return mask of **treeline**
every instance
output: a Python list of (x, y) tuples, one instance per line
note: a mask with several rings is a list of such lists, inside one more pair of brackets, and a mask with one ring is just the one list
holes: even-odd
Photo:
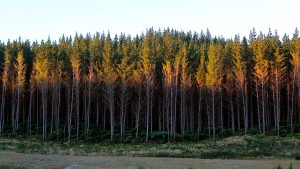
[(199, 33), (183, 32), (167, 29), (162, 31), (150, 29), (144, 34), (133, 37), (122, 34), (112, 38), (110, 34), (78, 35), (71, 37), (62, 36), (58, 42), (50, 40), (32, 43), (20, 39), (0, 44), (1, 78), (0, 131), (2, 135), (16, 136), (21, 134), (29, 136), (33, 134), (42, 135), (43, 141), (53, 137), (59, 140), (66, 139), (74, 139), (78, 140), (95, 137), (104, 138), (100, 134), (109, 132), (109, 139), (123, 139), (129, 132), (137, 138), (142, 138), (148, 141), (151, 133), (159, 131), (166, 133), (168, 140), (173, 140), (184, 135), (188, 132), (196, 133), (199, 137), (206, 136), (214, 138), (227, 132), (234, 133), (241, 130), (246, 134), (251, 130), (256, 130), (260, 133), (272, 132), (279, 135), (283, 129), (291, 133), (299, 131), (300, 113), (300, 38), (297, 28), (291, 38), (285, 34), (281, 40), (276, 31), (257, 34), (255, 29), (251, 30), (249, 38), (236, 36), (232, 39), (225, 39), (221, 37), (212, 37), (209, 31)]

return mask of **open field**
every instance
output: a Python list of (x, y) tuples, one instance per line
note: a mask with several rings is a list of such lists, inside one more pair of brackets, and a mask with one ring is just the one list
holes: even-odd
[(271, 169), (279, 164), (284, 168), (288, 168), (289, 164), (292, 163), (294, 168), (300, 168), (300, 161), (290, 160), (245, 160), (235, 160), (213, 159), (204, 159), (182, 158), (173, 158), (141, 157), (99, 156), (77, 156), (59, 155), (25, 154), (18, 153), (12, 152), (4, 152), (0, 152), (0, 166), (21, 166), (27, 168), (64, 168), (70, 165), (79, 165), (83, 166), (87, 168), (125, 168), (132, 169), (153, 168), (188, 169), (186, 168), (205, 169), (240, 169)]

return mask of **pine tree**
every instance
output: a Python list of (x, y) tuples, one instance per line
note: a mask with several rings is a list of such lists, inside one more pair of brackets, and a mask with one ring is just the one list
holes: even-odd
[(16, 125), (16, 130), (20, 129), (19, 128), (19, 124), (21, 101), (22, 96), (24, 92), (25, 82), (26, 67), (25, 62), (22, 51), (19, 51), (17, 57), (17, 61), (15, 65), (15, 68), (17, 72), (16, 74), (15, 81), (16, 81), (17, 97), (16, 113), (16, 122), (15, 127)]
[(42, 105), (42, 129), (43, 137), (42, 135), (43, 141), (45, 141), (47, 134), (47, 111), (48, 113), (47, 105), (48, 101), (47, 97), (49, 81), (48, 83), (49, 75), (49, 73), (48, 75), (50, 65), (49, 58), (47, 57), (51, 56), (51, 52), (50, 54), (51, 48), (51, 43), (49, 39), (45, 44), (42, 40), (42, 42), (40, 48), (36, 56), (36, 60), (34, 64), (34, 67), (36, 72), (35, 77), (36, 81), (41, 93)]
[(210, 45), (208, 51), (208, 61), (206, 67), (207, 65), (206, 81), (206, 85), (210, 91), (212, 96), (211, 100), (212, 116), (212, 125), (213, 135), (213, 139), (215, 139), (216, 129), (215, 123), (216, 119), (216, 95), (218, 91), (220, 86), (221, 80), (219, 72), (220, 64), (220, 59), (218, 54), (219, 46), (218, 44), (213, 43), (211, 44)]
[(155, 68), (153, 52), (153, 31), (151, 28), (147, 33), (141, 47), (141, 62), (142, 72), (144, 79), (143, 78), (146, 97), (146, 142), (148, 142), (149, 134), (150, 120), (150, 116), (152, 111), (153, 101), (153, 93), (155, 81), (154, 80), (154, 74)]
[(269, 62), (265, 57), (266, 46), (264, 43), (264, 38), (262, 34), (262, 32), (258, 37), (256, 42), (255, 55), (255, 67), (254, 67), (256, 79), (255, 78), (256, 86), (256, 90), (257, 100), (258, 106), (257, 104), (258, 112), (257, 110), (258, 116), (258, 117), (262, 116), (262, 119), (259, 118), (259, 125), (261, 121), (262, 122), (263, 134), (265, 134), (266, 130), (266, 113), (267, 109), (266, 96), (266, 85), (268, 81), (268, 72)]
[[(294, 100), (295, 98), (294, 94), (297, 93), (298, 93), (298, 97), (300, 98), (300, 42), (299, 33), (297, 29), (297, 27), (293, 35), (293, 37), (291, 43), (291, 48), (290, 53), (292, 57), (291, 62), (290, 60), (292, 67), (293, 65), (292, 82), (292, 97), (291, 95), (292, 102), (292, 106), (290, 114), (290, 119), (291, 131), (293, 134), (293, 123), (294, 119), (293, 118), (295, 111)], [(298, 91), (295, 90), (298, 89)], [(300, 103), (299, 101), (298, 104)]]
[(122, 139), (125, 133), (126, 115), (129, 98), (128, 88), (132, 74), (133, 64), (131, 59), (130, 61), (130, 57), (132, 48), (131, 44), (131, 40), (130, 36), (126, 38), (126, 41), (123, 47), (122, 46), (123, 58), (121, 59), (121, 63), (117, 65), (117, 73), (119, 74), (120, 84), (120, 95), (119, 93), (120, 101), (120, 124), (121, 130), (120, 128), (121, 134), (120, 132), (121, 136)]
[[(242, 104), (242, 108), (244, 120), (244, 132), (245, 136), (247, 134), (248, 126), (249, 119), (247, 118), (249, 117), (248, 110), (248, 101), (247, 86), (248, 86), (246, 77), (247, 75), (247, 64), (246, 59), (242, 52), (242, 48), (240, 44), (240, 38), (237, 36), (236, 36), (234, 41), (233, 50), (233, 56), (235, 61), (234, 65), (235, 65), (234, 69), (236, 86), (238, 91), (238, 96), (239, 101), (238, 105), (240, 105), (240, 101)], [(238, 124), (240, 120), (238, 117)], [(238, 110), (239, 108), (241, 106), (238, 106)]]
[[(195, 76), (196, 76), (195, 78), (197, 82), (197, 85), (199, 93), (198, 114), (198, 118), (200, 118), (203, 110), (202, 105), (204, 92), (206, 89), (206, 67), (207, 49), (206, 44), (202, 44), (200, 48), (201, 54), (199, 67)], [(198, 124), (198, 135), (200, 135), (201, 129), (201, 124)], [(209, 134), (210, 132), (210, 124), (209, 126)], [(198, 121), (199, 123), (201, 119), (199, 119)]]
[(112, 46), (112, 42), (109, 33), (106, 38), (102, 54), (103, 58), (103, 61), (101, 67), (102, 74), (102, 78), (105, 84), (105, 88), (104, 93), (105, 91), (105, 97), (110, 115), (111, 138), (112, 141), (114, 137), (114, 129), (115, 123), (114, 125), (115, 115), (115, 93), (116, 81), (118, 77), (114, 63), (114, 52)]

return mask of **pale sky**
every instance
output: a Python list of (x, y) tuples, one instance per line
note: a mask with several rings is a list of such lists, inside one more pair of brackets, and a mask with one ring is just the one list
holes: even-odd
[(197, 32), (204, 31), (208, 28), (213, 36), (222, 36), (226, 38), (230, 38), (237, 34), (248, 37), (251, 29), (255, 27), (257, 32), (268, 33), (269, 27), (274, 32), (276, 28), (280, 36), (286, 33), (291, 35), (294, 31), (296, 27), (300, 28), (300, 0), (195, 0), (111, 0), (0, 0), (0, 40), (5, 42), (9, 39), (13, 40), (21, 36), (22, 40), (28, 39), (31, 41), (47, 39), (49, 35), (52, 40), (56, 40), (64, 34), (73, 36), (77, 32), (84, 35), (89, 32), (94, 35), (95, 31), (108, 33), (108, 29), (112, 35), (122, 33), (134, 35), (143, 33), (148, 28), (152, 27), (156, 30), (169, 27), (178, 30)]

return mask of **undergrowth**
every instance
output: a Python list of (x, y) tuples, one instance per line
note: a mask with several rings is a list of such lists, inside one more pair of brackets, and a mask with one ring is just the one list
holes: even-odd
[(13, 151), (23, 153), (61, 154), (72, 155), (92, 155), (115, 156), (125, 156), (148, 157), (173, 157), (196, 158), (211, 159), (215, 158), (230, 159), (241, 159), (264, 158), (290, 158), (300, 159), (300, 139), (296, 138), (259, 135), (253, 136), (234, 136), (222, 139), (213, 140), (207, 139), (196, 142), (167, 142), (163, 143), (153, 142), (145, 143), (141, 142), (123, 143), (121, 142), (117, 143), (108, 141), (98, 142), (81, 142), (71, 141), (69, 142), (49, 141), (42, 143), (42, 141), (36, 138), (26, 139), (22, 139), (0, 138), (0, 151)]

